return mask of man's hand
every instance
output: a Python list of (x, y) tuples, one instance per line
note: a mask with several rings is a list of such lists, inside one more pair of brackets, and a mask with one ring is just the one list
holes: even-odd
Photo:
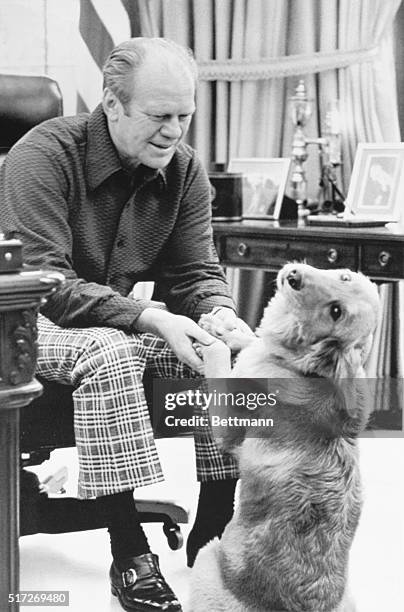
[(207, 346), (215, 342), (215, 338), (188, 317), (174, 314), (164, 310), (153, 308), (146, 308), (137, 319), (137, 329), (141, 332), (147, 332), (152, 333), (164, 339), (168, 344), (180, 361), (185, 363), (194, 370), (202, 374), (204, 373), (204, 364), (203, 360), (197, 353), (193, 345), (195, 343), (202, 345)]
[(255, 337), (255, 335), (248, 325), (242, 319), (238, 318), (234, 311), (226, 307), (214, 308), (210, 313), (201, 315), (199, 322), (200, 327), (216, 338), (221, 339), (232, 351), (236, 352), (249, 345)]

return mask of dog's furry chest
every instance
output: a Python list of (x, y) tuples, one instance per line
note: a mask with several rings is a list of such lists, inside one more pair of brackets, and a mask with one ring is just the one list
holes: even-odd
[(257, 337), (251, 344), (240, 352), (234, 365), (231, 375), (232, 378), (269, 378), (275, 376), (280, 375), (280, 372), (274, 363), (271, 355), (269, 355), (262, 339)]

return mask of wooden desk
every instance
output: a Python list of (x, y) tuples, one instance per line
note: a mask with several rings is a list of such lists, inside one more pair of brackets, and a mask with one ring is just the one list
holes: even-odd
[(343, 228), (311, 226), (299, 226), (293, 221), (256, 221), (247, 220), (239, 222), (213, 222), (214, 238), (219, 257), (224, 266), (251, 269), (259, 269), (275, 273), (288, 261), (305, 261), (309, 264), (321, 268), (349, 268), (363, 273), (376, 280), (397, 280), (404, 279), (404, 234), (395, 234), (384, 228)]

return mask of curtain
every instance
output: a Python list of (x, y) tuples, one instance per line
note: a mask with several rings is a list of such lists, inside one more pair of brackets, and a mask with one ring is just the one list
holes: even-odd
[[(346, 194), (358, 142), (392, 142), (400, 140), (395, 79), (392, 34), (394, 17), (401, 0), (260, 0), (206, 0), (202, 1), (174, 0), (138, 0), (141, 34), (147, 36), (165, 36), (193, 48), (204, 78), (206, 65), (214, 72), (218, 64), (242, 60), (229, 76), (220, 76), (215, 80), (201, 80), (197, 94), (197, 112), (190, 138), (207, 167), (212, 162), (227, 162), (233, 157), (290, 157), (292, 126), (287, 114), (287, 101), (300, 78), (304, 78), (308, 92), (315, 102), (315, 110), (306, 128), (307, 137), (320, 136), (328, 102), (338, 99), (340, 105), (343, 164), (340, 180)], [(375, 346), (375, 355), (390, 354), (383, 366), (380, 358), (375, 358), (373, 371), (385, 375), (386, 362), (389, 370), (403, 376), (403, 323), (392, 315), (402, 309), (403, 285), (395, 284), (382, 288), (383, 308), (386, 317), (396, 321), (393, 345), (386, 331), (381, 341), (388, 344), (387, 351)], [(253, 326), (259, 318), (268, 293), (268, 274), (244, 272), (231, 275), (241, 315)], [(278, 57), (280, 66), (285, 57), (293, 56), (293, 71), (289, 65), (281, 75), (275, 71), (273, 78), (255, 78), (243, 64), (245, 60), (263, 61)], [(319, 174), (319, 157), (315, 147), (309, 146), (309, 158), (306, 164), (309, 196), (316, 196)], [(324, 53), (331, 56), (328, 67), (322, 62)]]

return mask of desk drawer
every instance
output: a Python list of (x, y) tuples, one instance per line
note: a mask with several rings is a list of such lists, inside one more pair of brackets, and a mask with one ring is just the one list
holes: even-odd
[(224, 248), (221, 253), (224, 265), (228, 264), (243, 267), (264, 267), (270, 270), (277, 270), (287, 262), (304, 260), (309, 264), (321, 268), (345, 268), (357, 269), (358, 261), (357, 250), (355, 246), (348, 246), (337, 243), (324, 242), (277, 240), (239, 236), (227, 236), (225, 240)]
[(362, 245), (361, 271), (368, 276), (388, 278), (404, 278), (404, 258), (402, 246), (382, 246), (375, 244)]

